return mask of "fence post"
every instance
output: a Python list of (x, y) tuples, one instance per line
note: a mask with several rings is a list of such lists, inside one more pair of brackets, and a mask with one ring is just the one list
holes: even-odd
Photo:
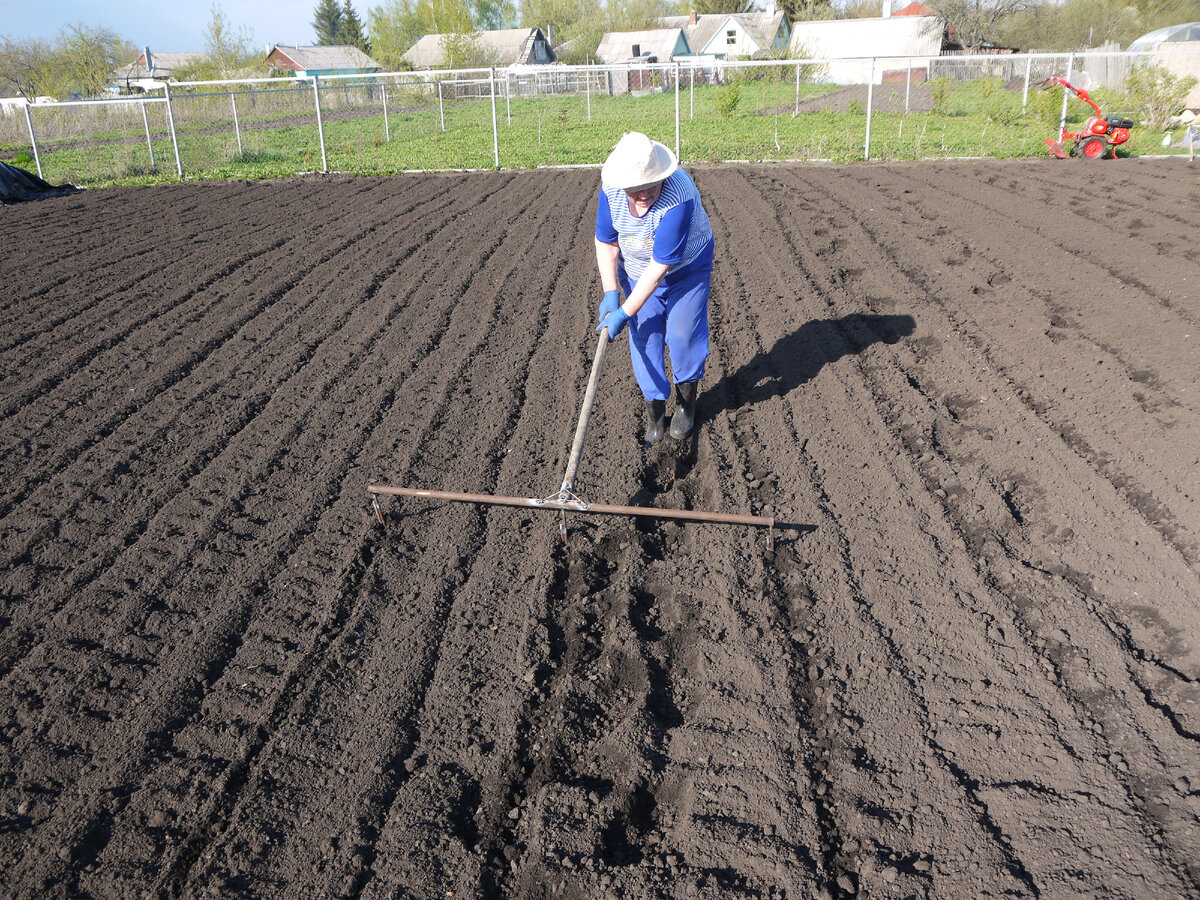
[(143, 99), (140, 103), (148, 149), (152, 169), (156, 169), (156, 165), (146, 109), (146, 105), (147, 101)]
[(385, 140), (390, 143), (390, 129), (387, 104), (387, 85), (385, 82), (382, 86), (383, 109), (385, 125)]
[[(510, 75), (506, 70), (506, 82), (505, 86), (506, 96), (506, 111), (507, 125), (511, 127), (511, 97), (512, 93)], [(517, 82), (518, 94), (519, 97), (519, 78)]]
[(870, 160), (870, 146), (872, 114), (873, 87), (876, 59), (873, 57), (871, 61), (870, 73), (868, 83), (866, 128), (864, 154), (865, 160)]
[(694, 93), (695, 71), (695, 60), (693, 56), (690, 62), (690, 84), (689, 88), (690, 110), (689, 118), (694, 120)]
[(801, 67), (798, 62), (796, 66), (795, 89), (795, 105), (793, 115), (794, 119), (799, 113), (800, 91), (801, 71)]
[(1022, 110), (1024, 112), (1027, 106), (1030, 81), (1031, 79), (1031, 71), (1032, 57), (1027, 55), (1023, 93)]
[(240, 134), (240, 128), (236, 103), (236, 95), (231, 90), (230, 96), (238, 148), (238, 154), (240, 158), (243, 154), (242, 140)]
[(906, 84), (905, 107), (905, 113), (907, 114), (910, 110), (911, 78), (912, 64), (914, 60), (910, 59), (907, 61), (906, 72)]
[(590, 72), (585, 69), (584, 72), (586, 97), (587, 99), (587, 121), (591, 121), (590, 83)]
[(173, 116), (173, 106), (171, 100), (169, 86), (169, 82), (164, 82), (164, 92), (167, 109), (168, 119), (177, 166), (177, 172), (178, 176), (182, 181), (183, 175), (178, 143), (176, 129)]
[(675, 148), (676, 160), (680, 159), (680, 62), (676, 60), (674, 66), (675, 90)]
[(33, 150), (39, 178), (43, 177), (42, 167), (40, 161), (40, 156), (37, 145), (30, 111), (30, 105), (27, 100), (24, 107), (25, 116)]
[(314, 99), (318, 128), (318, 132), (322, 158), (322, 171), (327, 173), (328, 169), (326, 147), (323, 131), (323, 125), (318, 82), (320, 76), (312, 75), (312, 82), (314, 93)]
[(494, 66), (490, 70), (491, 104), (493, 131), (494, 161), (495, 167), (499, 170), (500, 164), (498, 137), (498, 125), (496, 101), (496, 71)]
[(445, 133), (444, 108), (443, 103), (442, 82), (439, 78), (437, 81), (437, 86), (439, 106), (439, 115), (441, 131)]

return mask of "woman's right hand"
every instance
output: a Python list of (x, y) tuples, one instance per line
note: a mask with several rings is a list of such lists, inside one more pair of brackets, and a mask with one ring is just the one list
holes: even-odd
[(598, 315), (598, 322), (602, 322), (609, 313), (619, 307), (620, 303), (620, 291), (616, 290), (605, 291), (604, 296), (599, 306)]

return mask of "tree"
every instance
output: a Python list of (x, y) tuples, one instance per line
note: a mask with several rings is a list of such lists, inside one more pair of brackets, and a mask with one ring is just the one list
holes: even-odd
[(608, 30), (639, 30), (657, 27), (657, 19), (674, 13), (670, 0), (627, 0), (624, 4), (608, 8)]
[(32, 88), (37, 93), (63, 99), (74, 92), (87, 97), (95, 97), (107, 92), (114, 70), (136, 58), (138, 52), (134, 46), (103, 26), (89, 27), (77, 24), (67, 27), (37, 61), (33, 74)]
[(39, 70), (44, 61), (50, 58), (53, 49), (49, 43), (39, 38), (28, 38), (14, 41), (4, 36), (0, 41), (0, 82), (7, 82), (12, 84), (20, 94), (30, 101), (37, 95), (38, 76)]
[(1005, 21), (1029, 7), (1034, 0), (938, 0), (937, 6), (940, 18), (949, 26), (953, 27), (963, 45), (969, 48), (977, 48), (987, 41), (994, 41), (999, 38)]
[(1109, 42), (1124, 46), (1144, 34), (1163, 26), (1200, 19), (1200, 0), (1076, 0), (1065, 0), (1061, 4), (1040, 0), (999, 24), (998, 34), (1003, 45), (1028, 50), (1066, 51), (1100, 47)]
[(314, 18), (312, 24), (316, 37), (316, 44), (320, 46), (336, 45), (340, 43), (340, 38), (343, 12), (336, 0), (319, 0), (314, 12)]
[(558, 51), (560, 62), (583, 64), (593, 57), (602, 35), (608, 29), (605, 11), (599, 0), (522, 0), (519, 24), (523, 27), (542, 29), (553, 44), (561, 45), (571, 41), (569, 48)]
[(361, 21), (350, 0), (345, 0), (341, 12), (341, 27), (338, 34), (339, 39), (337, 43), (352, 46), (357, 48), (365, 53), (369, 52), (370, 45), (364, 33)]
[(387, 70), (393, 71), (402, 67), (404, 53), (422, 36), (429, 31), (418, 14), (415, 0), (384, 0), (383, 5), (370, 8), (368, 15), (368, 29), (371, 39), (371, 51), (374, 58)]
[(204, 31), (206, 55), (218, 78), (231, 78), (243, 70), (254, 66), (257, 55), (249, 32), (244, 26), (236, 31), (232, 29), (219, 4), (215, 3), (211, 6), (211, 18)]
[(698, 14), (741, 14), (751, 11), (756, 4), (756, 0), (698, 0), (690, 8)]
[(478, 29), (483, 30), (495, 30), (515, 26), (518, 20), (516, 7), (513, 0), (471, 0), (473, 19)]
[(790, 22), (832, 19), (837, 17), (837, 12), (829, 0), (780, 0), (777, 5), (779, 9), (786, 13)]
[(1138, 105), (1140, 123), (1153, 130), (1164, 128), (1169, 120), (1183, 110), (1187, 96), (1197, 83), (1196, 76), (1180, 76), (1161, 66), (1154, 66), (1147, 63), (1139, 63), (1133, 67), (1126, 79), (1126, 91)]
[[(880, 0), (844, 0), (834, 12), (836, 18), (845, 19), (878, 18), (882, 10)], [(904, 4), (904, 0), (896, 0), (893, 8), (898, 8)]]

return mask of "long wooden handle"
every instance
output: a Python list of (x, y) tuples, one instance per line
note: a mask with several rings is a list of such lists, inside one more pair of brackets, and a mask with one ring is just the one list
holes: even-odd
[(580, 463), (582, 451), (603, 363), (610, 342), (608, 327), (601, 330), (588, 383), (585, 393), (582, 407), (562, 484), (561, 491), (565, 493), (571, 493)]

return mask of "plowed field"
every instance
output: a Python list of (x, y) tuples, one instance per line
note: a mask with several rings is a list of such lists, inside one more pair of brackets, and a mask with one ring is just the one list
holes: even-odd
[(773, 553), (750, 527), (574, 516), (563, 544), (553, 514), (389, 497), (385, 527), (371, 514), (367, 483), (541, 497), (559, 488), (595, 346), (594, 171), (286, 180), (94, 191), (0, 210), (0, 883), (4, 897), (704, 897), (1200, 897), (1200, 183), (1186, 162), (1125, 160), (1105, 163), (1021, 161), (693, 170), (718, 237), (712, 304), (713, 342), (695, 440), (642, 448), (642, 411), (623, 336), (608, 355), (576, 490), (589, 501), (775, 515), (783, 524)]

